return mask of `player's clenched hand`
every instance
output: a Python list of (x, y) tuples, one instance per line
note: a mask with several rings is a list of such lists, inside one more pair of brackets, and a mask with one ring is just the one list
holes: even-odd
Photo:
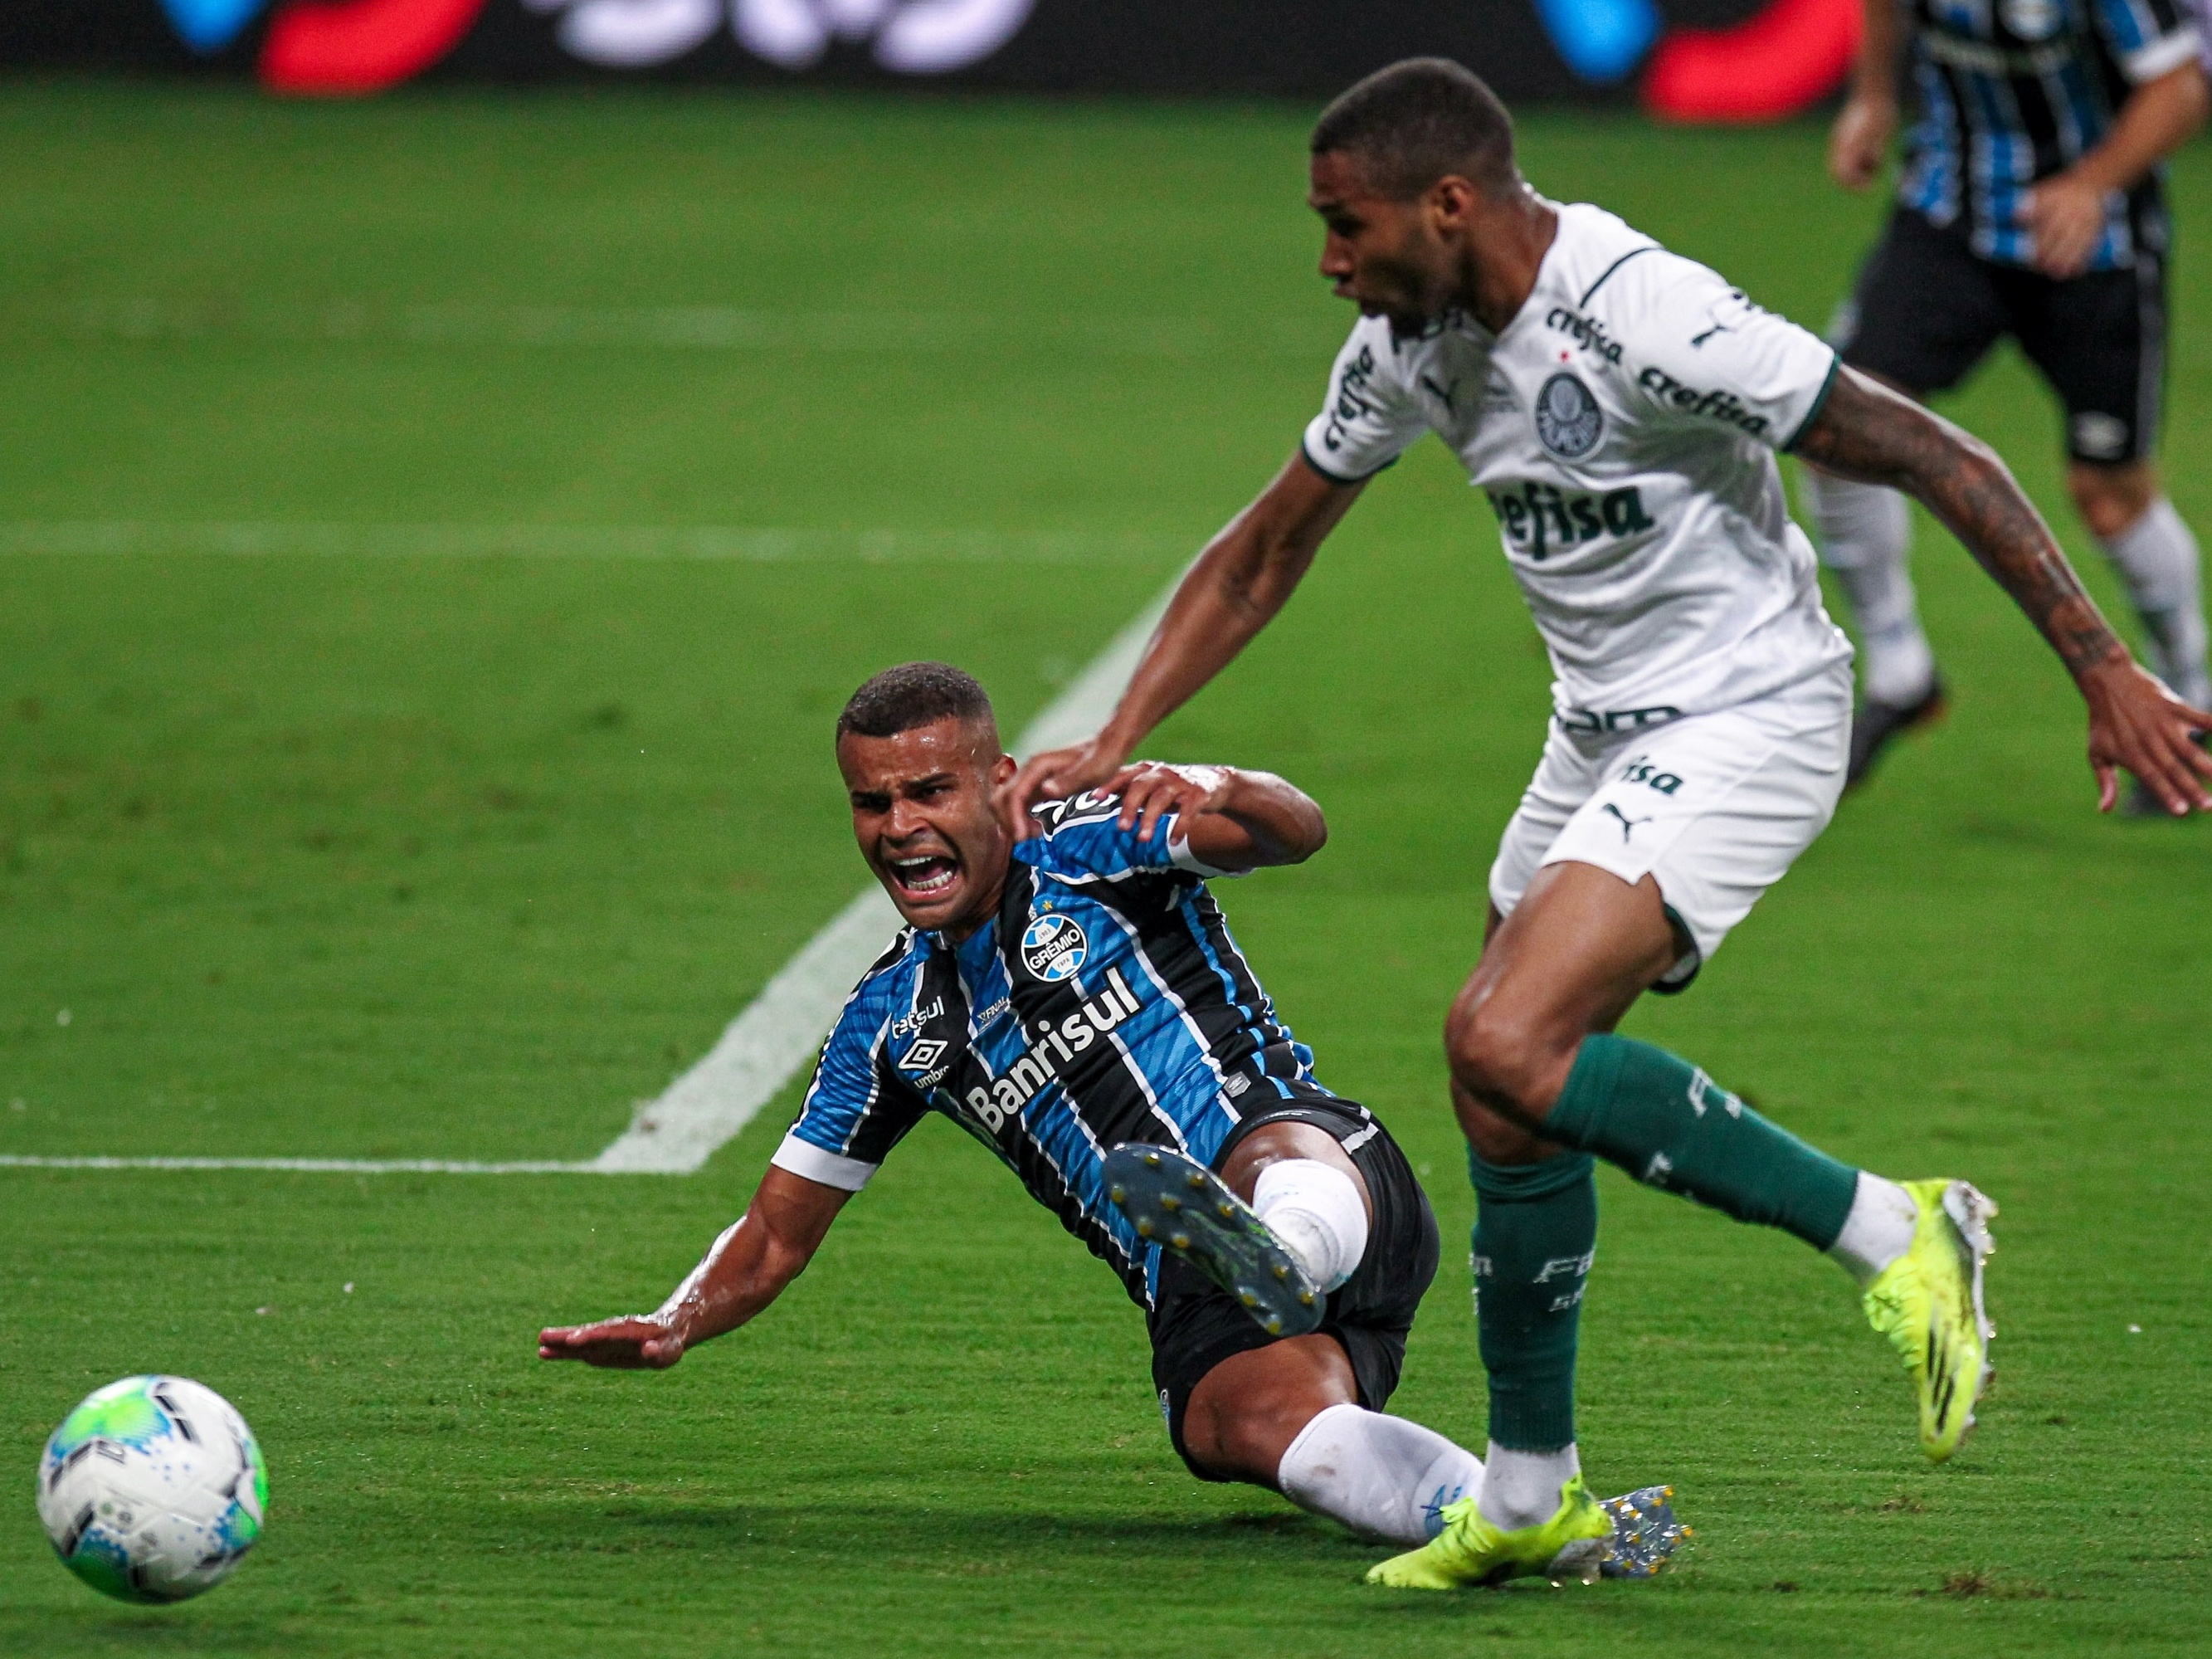
[(646, 1316), (623, 1316), (576, 1327), (544, 1328), (538, 1334), (538, 1356), (543, 1359), (575, 1359), (593, 1366), (618, 1369), (665, 1369), (678, 1363), (685, 1349), (682, 1337), (664, 1320)]
[(2104, 192), (2095, 186), (2061, 173), (2035, 186), (2028, 194), (2021, 215), (2033, 238), (2035, 266), (2048, 276), (2063, 279), (2078, 275), (2086, 268), (2106, 228)]
[(1065, 799), (1103, 786), (1121, 770), (1127, 754), (1103, 732), (1081, 743), (1044, 751), (1030, 758), (996, 796), (1000, 815), (1016, 841), (1033, 838), (1039, 831), (1030, 810), (1039, 802)]
[(1186, 825), (1199, 814), (1218, 810), (1225, 804), (1237, 776), (1232, 769), (1211, 765), (1175, 765), (1153, 762), (1141, 762), (1123, 768), (1107, 783), (1108, 789), (1123, 797), (1118, 826), (1124, 831), (1137, 830), (1140, 840), (1150, 842), (1162, 817), (1178, 814)]
[(1895, 103), (1855, 95), (1846, 101), (1832, 128), (1828, 149), (1828, 167), (1837, 183), (1854, 191), (1863, 191), (1879, 175), (1898, 117)]
[(2089, 707), (2088, 758), (2100, 784), (2100, 811), (2111, 811), (2118, 799), (2116, 768), (2129, 770), (2174, 815), (2212, 810), (2212, 794), (2207, 792), (2206, 781), (2212, 778), (2212, 757), (2196, 741), (2197, 734), (2212, 729), (2212, 711), (2193, 708), (2172, 694), (2154, 676), (2124, 658), (2083, 674), (2080, 684)]

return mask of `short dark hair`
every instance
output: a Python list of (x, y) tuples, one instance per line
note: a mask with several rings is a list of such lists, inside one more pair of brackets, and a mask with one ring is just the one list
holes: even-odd
[(981, 684), (964, 671), (941, 661), (908, 662), (883, 671), (872, 677), (854, 693), (839, 716), (836, 732), (840, 739), (848, 735), (883, 738), (949, 717), (995, 726), (994, 711)]
[(1448, 174), (1466, 177), (1492, 196), (1504, 195), (1519, 183), (1510, 117), (1502, 102), (1477, 75), (1449, 58), (1426, 58), (1403, 60), (1371, 74), (1340, 95), (1320, 116), (1310, 142), (1313, 155), (1341, 153), (1357, 159), (1372, 187), (1391, 199), (1410, 202)]

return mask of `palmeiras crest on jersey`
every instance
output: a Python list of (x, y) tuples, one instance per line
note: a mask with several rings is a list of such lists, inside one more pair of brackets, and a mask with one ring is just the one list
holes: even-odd
[(1022, 937), (1020, 949), (1024, 963), (1032, 975), (1048, 983), (1058, 983), (1073, 976), (1080, 968), (1087, 956), (1088, 941), (1080, 926), (1073, 919), (1061, 914), (1046, 914), (1031, 920)]
[(1561, 371), (1547, 380), (1539, 393), (1534, 411), (1538, 435), (1546, 448), (1562, 458), (1574, 459), (1587, 454), (1596, 446), (1602, 430), (1603, 416), (1592, 393), (1575, 375)]

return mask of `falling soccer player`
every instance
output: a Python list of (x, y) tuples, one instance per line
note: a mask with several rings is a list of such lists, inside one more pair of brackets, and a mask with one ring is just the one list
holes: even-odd
[[(800, 1109), (743, 1216), (655, 1313), (540, 1332), (541, 1358), (657, 1370), (760, 1314), (808, 1263), (844, 1205), (921, 1118), (938, 1110), (973, 1134), (1121, 1279), (1147, 1316), (1158, 1398), (1173, 1446), (1200, 1480), (1261, 1485), (1370, 1538), (1419, 1545), (1483, 1480), (1475, 1456), (1421, 1425), (1386, 1414), (1419, 1302), (1437, 1270), (1437, 1231), (1426, 1200), (1395, 1142), (1367, 1109), (1325, 1090), (1233, 942), (1205, 880), (1310, 857), (1328, 834), (1316, 803), (1276, 776), (1221, 767), (1117, 768), (1107, 791), (1042, 808), (1040, 835), (1017, 845), (994, 799), (1014, 775), (982, 687), (957, 668), (916, 662), (879, 673), (855, 693), (837, 722), (836, 751), (862, 855), (908, 924), (848, 999)], [(1566, 1540), (1534, 1567), (1560, 1576), (1650, 1577), (1683, 1536), (1660, 1487), (1609, 1501), (1604, 1535)]]
[(1895, 1182), (1842, 1164), (1767, 1121), (1692, 1063), (1613, 1030), (1644, 990), (1680, 991), (1829, 821), (1844, 781), (1851, 721), (1850, 647), (1821, 610), (1812, 547), (1789, 519), (1774, 452), (1790, 449), (1834, 474), (1902, 489), (1927, 504), (2019, 604), (2073, 676), (2088, 707), (2088, 757), (2108, 809), (2124, 766), (2171, 811), (2212, 808), (2192, 732), (2212, 722), (2136, 665), (2087, 596), (2043, 521), (1990, 449), (1907, 398), (1839, 364), (1831, 348), (1597, 206), (1547, 201), (1518, 173), (1509, 115), (1486, 86), (1460, 65), (1427, 58), (1383, 69), (1336, 100), (1312, 134), (1310, 200), (1326, 229), (1321, 274), (1361, 311), (1299, 452), (1186, 575), (1115, 714), (1091, 739), (1030, 758), (1003, 799), (1008, 817), (1113, 779), (1141, 738), (1222, 670), (1281, 607), (1365, 484), (1427, 431), (1438, 433), (1484, 491), (1555, 671), (1554, 714), (1538, 769), (1502, 836), (1482, 956), (1445, 1024), (1453, 1104), (1473, 1150), (1479, 1328), (1491, 1402), (1485, 1481), (1431, 1545), (1377, 1567), (1377, 1583), (1438, 1589), (1506, 1576), (1609, 1525), (1581, 1483), (1572, 1391), (1581, 1287), (1595, 1243), (1595, 1155), (1648, 1184), (1790, 1233), (1842, 1263), (1917, 1386), (1922, 1449), (1939, 1462), (1959, 1446), (1989, 1374), (1982, 1275), (1994, 1206), (1963, 1180)]

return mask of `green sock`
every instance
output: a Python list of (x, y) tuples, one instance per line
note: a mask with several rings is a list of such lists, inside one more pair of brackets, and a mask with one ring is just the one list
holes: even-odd
[(1470, 1176), (1478, 1196), (1478, 1217), (1473, 1235), (1480, 1350), (1490, 1381), (1489, 1437), (1498, 1445), (1517, 1450), (1551, 1452), (1575, 1441), (1574, 1383), (1579, 1312), (1585, 1278), (1592, 1264), (1596, 1231), (1596, 1195), (1590, 1157), (1569, 1152), (1524, 1168), (1492, 1165), (1470, 1153)]
[(1607, 1034), (1584, 1038), (1565, 1087), (1543, 1125), (1545, 1137), (1607, 1158), (1644, 1183), (1680, 1193), (1743, 1222), (1779, 1226), (1824, 1252), (1835, 1243), (1854, 1200), (1857, 1171), (1800, 1141), (1714, 1084), (1703, 1071), (1652, 1045)]

